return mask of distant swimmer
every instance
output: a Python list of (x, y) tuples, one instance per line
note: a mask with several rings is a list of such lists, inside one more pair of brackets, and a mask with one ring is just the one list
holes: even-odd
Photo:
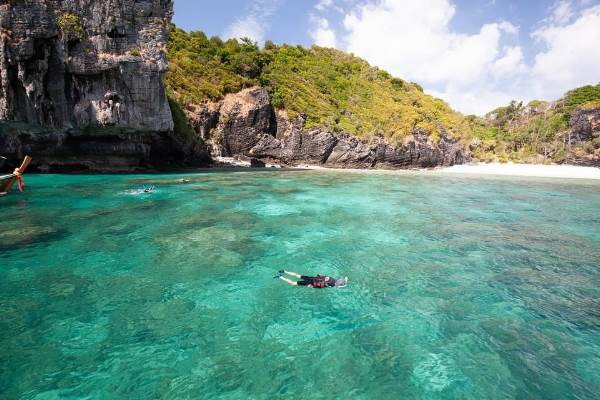
[[(323, 275), (311, 276), (306, 276), (290, 271), (280, 270), (277, 275), (274, 276), (275, 279), (279, 279), (291, 285), (296, 286), (305, 286), (315, 288), (342, 287), (347, 285), (348, 277), (344, 277), (343, 279), (336, 279), (330, 276)], [(285, 274), (290, 275), (300, 279), (301, 280), (295, 281), (290, 279), (283, 276)]]
[(155, 189), (155, 187), (153, 186), (149, 186), (151, 187), (146, 187), (143, 189), (143, 193), (154, 193)]

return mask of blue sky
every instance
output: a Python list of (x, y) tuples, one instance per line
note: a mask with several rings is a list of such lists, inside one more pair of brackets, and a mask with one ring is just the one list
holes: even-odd
[(201, 30), (210, 35), (225, 37), (247, 36), (261, 43), (266, 39), (279, 43), (300, 44), (306, 46), (316, 44), (351, 52), (399, 77), (420, 83), (428, 92), (445, 100), (462, 112), (481, 114), (514, 99), (527, 101), (536, 98), (554, 100), (573, 87), (600, 82), (600, 0), (545, 0), (531, 1), (497, 0), (356, 0), (232, 0), (208, 1), (176, 0), (174, 23), (187, 30)]
[[(523, 27), (532, 27), (542, 19), (554, 0), (518, 1), (459, 0), (454, 2), (457, 8), (457, 12), (450, 24), (453, 28), (465, 33), (476, 33), (482, 24), (500, 19), (512, 21)], [(245, 0), (228, 0), (200, 2), (196, 0), (175, 0), (175, 24), (187, 30), (201, 30), (210, 35), (224, 36), (231, 25), (248, 14), (253, 3), (258, 4), (262, 3)], [(315, 6), (320, 2), (316, 0), (282, 0), (267, 3), (275, 4), (275, 9), (272, 15), (264, 18), (265, 28), (265, 38), (278, 43), (300, 44), (309, 47), (314, 41), (309, 34), (311, 23), (311, 14), (314, 14)], [(328, 9), (327, 13), (338, 26), (337, 28), (343, 28), (339, 12)], [(343, 5), (357, 3), (340, 1)], [(523, 40), (528, 41), (526, 36)]]

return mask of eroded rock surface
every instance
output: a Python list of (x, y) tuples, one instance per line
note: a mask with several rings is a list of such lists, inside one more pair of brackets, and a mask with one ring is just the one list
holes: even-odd
[(576, 109), (571, 118), (569, 124), (572, 131), (571, 139), (581, 142), (591, 141), (595, 138), (600, 137), (600, 108), (594, 108), (592, 109)]
[(574, 111), (569, 122), (570, 134), (569, 140), (571, 144), (585, 145), (589, 147), (589, 154), (575, 154), (571, 156), (568, 161), (573, 164), (589, 166), (595, 166), (600, 167), (600, 108), (593, 108), (589, 109), (579, 108)]
[(262, 88), (251, 88), (227, 96), (220, 103), (209, 103), (190, 108), (187, 112), (196, 130), (211, 146), (213, 155), (229, 157), (241, 155), (289, 165), (308, 164), (347, 168), (409, 168), (459, 164), (469, 161), (469, 152), (444, 129), (440, 127), (440, 142), (434, 142), (423, 132), (416, 130), (397, 146), (388, 145), (381, 136), (371, 143), (366, 143), (347, 133), (334, 134), (322, 129), (305, 129), (302, 115), (292, 122), (283, 111), (275, 111), (271, 104), (267, 91)]
[(192, 143), (173, 134), (173, 121), (163, 82), (168, 63), (165, 51), (168, 24), (172, 16), (172, 0), (0, 0), (0, 152), (14, 161), (26, 153), (33, 155), (35, 164), (60, 168), (77, 165), (85, 169), (122, 170), (160, 166), (180, 165), (189, 162), (207, 161), (207, 152), (200, 140)]

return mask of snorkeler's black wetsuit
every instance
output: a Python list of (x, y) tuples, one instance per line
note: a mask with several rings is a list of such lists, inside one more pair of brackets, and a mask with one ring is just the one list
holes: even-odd
[(328, 276), (318, 275), (316, 277), (310, 276), (306, 276), (302, 275), (300, 280), (297, 283), (298, 286), (306, 286), (311, 285), (315, 288), (334, 287), (336, 280), (332, 277)]

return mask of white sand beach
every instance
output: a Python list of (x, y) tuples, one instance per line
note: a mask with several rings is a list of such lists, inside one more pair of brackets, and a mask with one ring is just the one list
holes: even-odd
[(472, 164), (456, 165), (451, 167), (441, 168), (437, 172), (448, 174), (465, 174), (488, 175), (517, 176), (534, 177), (563, 178), (588, 179), (600, 179), (600, 168), (565, 165), (518, 164), (509, 164), (492, 163), (488, 164)]
[(421, 169), (368, 169), (336, 168), (314, 165), (303, 164), (294, 166), (295, 169), (301, 169), (331, 171), (339, 171), (365, 173), (375, 172), (382, 173), (412, 173), (416, 172), (444, 175), (475, 175), (529, 177), (538, 177), (568, 179), (577, 179), (600, 180), (600, 168), (569, 165), (518, 164), (510, 163), (481, 163), (479, 164), (467, 164), (457, 165), (450, 167), (440, 167), (432, 169), (427, 168)]

